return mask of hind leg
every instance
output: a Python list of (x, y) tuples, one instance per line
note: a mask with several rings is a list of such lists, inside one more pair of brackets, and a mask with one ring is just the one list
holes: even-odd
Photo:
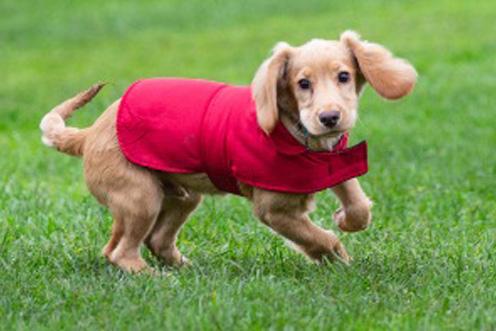
[(115, 127), (115, 119), (118, 101), (108, 108), (89, 130), (85, 143), (83, 156), (85, 177), (88, 188), (100, 203), (108, 207), (114, 219), (111, 238), (103, 250), (103, 255), (112, 263), (129, 272), (138, 272), (148, 268), (146, 262), (140, 256), (140, 246), (152, 228), (162, 208), (163, 194), (160, 181), (152, 171), (136, 166), (125, 159), (118, 144)]
[(103, 250), (103, 255), (113, 264), (128, 272), (138, 272), (149, 268), (146, 263), (142, 258), (140, 252), (140, 247), (146, 237), (152, 228), (160, 212), (162, 205), (163, 193), (161, 192), (160, 183), (146, 170), (131, 166), (114, 179), (112, 187), (107, 190), (105, 196), (105, 203), (109, 208), (112, 214), (114, 221), (111, 238)]
[(122, 237), (124, 233), (124, 226), (122, 221), (123, 220), (114, 218), (114, 221), (112, 225), (112, 230), (111, 237), (107, 244), (104, 247), (102, 251), (102, 255), (108, 259), (110, 259), (110, 255), (112, 252), (116, 247)]
[(162, 207), (162, 210), (155, 224), (146, 241), (146, 243), (151, 252), (166, 264), (172, 266), (181, 266), (190, 262), (178, 251), (176, 244), (177, 236), (182, 226), (186, 221), (191, 212), (197, 207), (201, 200), (201, 195), (193, 192), (185, 197), (165, 196)]
[[(146, 170), (133, 166), (129, 166), (126, 170), (121, 172), (114, 179), (111, 186), (106, 186), (104, 204), (108, 206), (114, 219), (111, 238), (103, 250), (103, 255), (113, 264), (128, 272), (138, 272), (148, 268), (147, 264), (142, 258), (140, 252), (140, 247), (146, 237), (152, 228), (162, 207), (163, 194), (161, 190), (160, 184), (156, 178)], [(98, 190), (102, 190), (103, 183), (99, 183)]]
[[(123, 225), (122, 234), (119, 239), (119, 232), (113, 231), (109, 244), (105, 247), (110, 247), (116, 242), (115, 247), (107, 256), (108, 260), (123, 270), (129, 272), (139, 272), (145, 270), (151, 270), (141, 256), (140, 251), (140, 247), (157, 218), (158, 212), (147, 212), (134, 215), (128, 214), (128, 210), (121, 210), (115, 213), (115, 223)], [(125, 215), (119, 214), (123, 212)]]

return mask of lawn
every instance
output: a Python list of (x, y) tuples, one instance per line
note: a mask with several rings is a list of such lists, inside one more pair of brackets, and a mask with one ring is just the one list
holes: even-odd
[[(178, 1), (54, 1), (0, 1), (0, 329), (209, 330), (280, 329), (425, 330), (494, 330), (496, 326), (496, 155), (495, 104), (496, 4), (492, 1), (332, 1), (328, 0)], [(331, 264), (320, 267), (310, 264), (253, 218), (248, 204), (238, 197), (207, 198), (182, 231), (178, 246), (195, 264), (187, 270), (171, 270), (167, 277), (129, 276), (108, 265), (99, 254), (110, 233), (111, 217), (90, 195), (83, 182), (81, 161), (42, 147), (38, 125), (42, 115), (67, 97), (99, 80), (112, 82), (89, 106), (77, 113), (71, 123), (78, 126), (88, 125), (136, 78), (154, 76), (198, 77), (246, 85), (275, 42), (285, 40), (296, 45), (315, 37), (335, 39), (341, 31), (351, 28), (360, 32), (365, 39), (380, 42), (415, 64), (420, 76), (415, 93), (400, 102), (384, 102), (368, 88), (361, 100), (361, 119), (353, 133), (353, 141), (369, 140), (370, 172), (360, 180), (375, 203), (373, 224), (365, 233), (338, 234), (354, 258), (352, 265)], [(312, 215), (315, 222), (337, 231), (330, 218), (338, 203), (328, 191), (318, 194), (318, 210)], [(156, 261), (145, 251), (146, 259), (158, 268)]]

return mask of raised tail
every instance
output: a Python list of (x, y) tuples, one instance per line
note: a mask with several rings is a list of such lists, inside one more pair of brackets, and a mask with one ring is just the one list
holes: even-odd
[(53, 147), (64, 153), (75, 156), (82, 156), (84, 144), (87, 132), (86, 129), (82, 129), (71, 127), (66, 127), (65, 121), (76, 109), (80, 108), (93, 99), (93, 98), (101, 89), (106, 83), (97, 83), (88, 89), (65, 101), (54, 108), (44, 116), (40, 123), (40, 128), (42, 132), (42, 142), (49, 147)]

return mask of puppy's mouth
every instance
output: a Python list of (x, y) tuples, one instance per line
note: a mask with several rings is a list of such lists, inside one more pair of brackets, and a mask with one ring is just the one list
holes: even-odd
[(338, 137), (345, 133), (346, 131), (347, 130), (335, 129), (328, 129), (328, 131), (323, 133), (317, 134), (315, 134), (309, 131), (302, 122), (299, 118), (296, 126), (299, 132), (306, 136), (318, 139), (321, 138), (333, 138)]

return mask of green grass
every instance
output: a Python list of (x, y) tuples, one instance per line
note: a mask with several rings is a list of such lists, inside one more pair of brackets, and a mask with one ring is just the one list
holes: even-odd
[[(496, 183), (495, 76), (495, 1), (345, 1), (316, 0), (268, 1), (143, 1), (139, 4), (120, 1), (16, 1), (0, 0), (0, 329), (95, 329), (136, 330), (160, 329), (229, 330), (246, 329), (463, 330), (496, 329)], [(322, 267), (312, 266), (254, 219), (246, 202), (236, 197), (206, 199), (180, 235), (179, 247), (194, 263), (193, 269), (174, 271), (164, 278), (126, 275), (105, 263), (99, 252), (109, 236), (111, 217), (88, 193), (83, 181), (80, 161), (42, 147), (37, 126), (42, 115), (63, 99), (99, 80), (113, 82), (94, 102), (76, 115), (71, 124), (86, 126), (136, 78), (151, 76), (187, 76), (247, 84), (270, 48), (281, 39), (297, 45), (313, 37), (333, 39), (349, 27), (357, 30), (367, 39), (383, 43), (415, 64), (421, 76), (413, 95), (398, 103), (384, 102), (368, 88), (361, 101), (361, 118), (352, 139), (370, 141), (370, 172), (360, 181), (375, 202), (373, 227), (361, 234), (339, 234), (355, 261), (349, 268), (339, 264)], [(312, 215), (316, 223), (335, 229), (329, 217), (338, 204), (328, 191), (318, 195), (318, 210)], [(151, 264), (157, 263), (145, 253)]]

